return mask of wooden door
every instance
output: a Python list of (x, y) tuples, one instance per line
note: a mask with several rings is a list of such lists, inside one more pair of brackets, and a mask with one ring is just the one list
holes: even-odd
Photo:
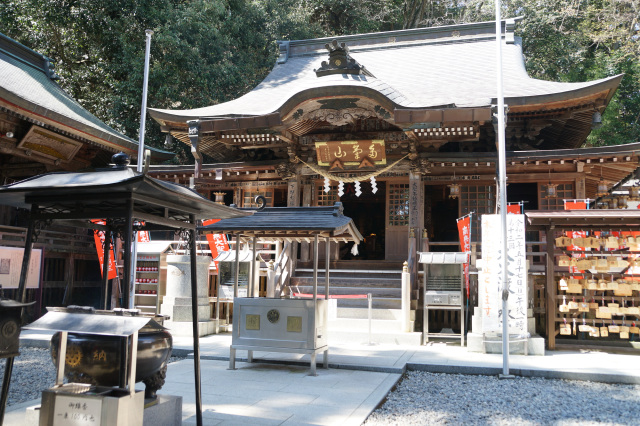
[(388, 182), (387, 187), (385, 235), (385, 258), (388, 260), (406, 260), (408, 256), (408, 234), (409, 212), (409, 182), (404, 183)]

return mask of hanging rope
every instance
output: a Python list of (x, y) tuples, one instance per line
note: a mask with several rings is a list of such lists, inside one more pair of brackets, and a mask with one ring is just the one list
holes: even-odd
[(384, 168), (365, 175), (361, 175), (356, 177), (344, 177), (338, 176), (323, 170), (316, 166), (307, 163), (302, 160), (298, 157), (295, 158), (305, 165), (318, 174), (324, 177), (334, 181), (339, 181), (347, 183), (351, 183), (368, 180), (372, 177), (375, 177), (390, 170), (410, 155), (408, 154), (406, 155), (390, 165), (389, 165)]

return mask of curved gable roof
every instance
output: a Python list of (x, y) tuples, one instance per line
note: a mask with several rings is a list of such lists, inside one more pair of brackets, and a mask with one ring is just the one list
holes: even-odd
[[(394, 108), (487, 107), (494, 103), (496, 92), (495, 23), (482, 23), (386, 32), (329, 38), (281, 42), (281, 55), (271, 73), (250, 92), (229, 102), (190, 110), (149, 109), (151, 116), (161, 122), (184, 122), (190, 119), (264, 115), (279, 112), (283, 117), (299, 102), (316, 97), (321, 93), (325, 96), (361, 91), (365, 97), (370, 89), (392, 103)], [(577, 83), (550, 82), (529, 77), (526, 72), (520, 42), (513, 37), (513, 27), (505, 21), (502, 25), (506, 28), (503, 49), (504, 94), (506, 103), (520, 105), (567, 100), (604, 92), (607, 103), (619, 83), (621, 75), (589, 82)], [(334, 39), (347, 44), (351, 56), (374, 76), (341, 74), (318, 77), (315, 71), (327, 57), (325, 45)]]

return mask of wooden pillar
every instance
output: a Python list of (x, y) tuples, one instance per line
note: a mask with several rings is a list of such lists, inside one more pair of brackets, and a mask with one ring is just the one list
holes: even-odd
[(70, 304), (75, 283), (74, 281), (75, 269), (75, 262), (74, 253), (66, 254), (66, 264), (65, 279), (66, 283), (65, 290), (62, 302), (63, 306)]
[(201, 177), (202, 165), (202, 156), (199, 149), (200, 135), (200, 120), (192, 120), (187, 122), (189, 127), (188, 131), (189, 135), (189, 139), (191, 144), (191, 152), (194, 157), (195, 161), (194, 170), (194, 179), (197, 179)]
[(545, 266), (546, 284), (546, 305), (545, 310), (546, 314), (547, 342), (548, 349), (552, 350), (555, 349), (555, 334), (556, 328), (555, 324), (556, 312), (556, 295), (557, 291), (554, 276), (555, 263), (554, 254), (555, 241), (554, 236), (554, 227), (548, 226), (545, 231), (546, 239), (546, 253), (547, 253)]
[[(18, 287), (18, 300), (22, 303), (26, 303), (26, 294), (28, 274), (33, 245), (35, 222), (31, 217), (28, 224), (27, 233), (25, 239), (25, 244)], [(37, 205), (33, 205), (31, 210), (33, 215), (38, 213)], [(20, 316), (23, 317), (23, 311)]]
[(421, 174), (412, 172), (409, 172), (409, 228), (413, 228), (415, 231), (415, 236), (418, 237), (422, 234), (422, 230), (424, 227), (424, 186), (421, 178)]
[(300, 183), (299, 178), (293, 178), (288, 181), (287, 207), (296, 207), (300, 206)]
[(582, 176), (575, 179), (575, 195), (576, 199), (585, 199), (586, 197), (586, 187), (585, 178), (586, 177)]
[[(298, 177), (294, 177), (296, 178), (289, 179), (287, 187), (288, 188), (287, 199), (287, 207), (300, 207), (300, 181)], [(298, 243), (293, 240), (290, 244), (290, 258), (291, 276), (296, 269), (297, 257), (297, 251)]]
[[(302, 206), (308, 207), (311, 206), (313, 190), (315, 189), (313, 184), (303, 184), (302, 202)], [(301, 261), (310, 261), (310, 244), (305, 242), (306, 243), (301, 243), (300, 258)]]

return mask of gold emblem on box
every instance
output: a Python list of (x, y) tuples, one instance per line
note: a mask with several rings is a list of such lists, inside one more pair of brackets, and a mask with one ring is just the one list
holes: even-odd
[(302, 332), (302, 317), (298, 316), (288, 316), (287, 319), (287, 332)]
[(247, 314), (245, 317), (245, 329), (248, 330), (260, 330), (260, 315), (251, 314)]

